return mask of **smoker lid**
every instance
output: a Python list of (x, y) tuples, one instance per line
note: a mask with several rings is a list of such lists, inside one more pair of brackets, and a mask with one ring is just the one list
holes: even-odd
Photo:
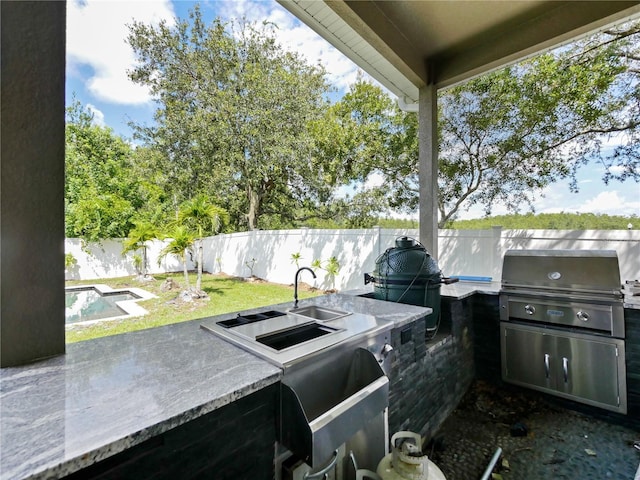
[(577, 250), (549, 249), (547, 250), (508, 250), (505, 254), (503, 263), (502, 280), (502, 288), (534, 288), (569, 291), (574, 292), (588, 292), (614, 294), (619, 294), (621, 287), (619, 264), (616, 250)]
[(406, 284), (413, 284), (417, 278), (426, 279), (430, 282), (440, 283), (441, 272), (435, 259), (429, 254), (424, 246), (419, 242), (412, 238), (404, 236), (405, 237), (398, 237), (395, 242), (395, 247), (389, 248), (381, 255), (376, 260), (376, 265), (374, 273), (375, 278), (387, 280), (396, 279), (408, 279)]

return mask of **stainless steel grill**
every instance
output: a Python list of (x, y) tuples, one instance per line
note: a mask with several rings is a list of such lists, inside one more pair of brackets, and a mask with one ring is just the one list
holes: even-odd
[(624, 328), (624, 316), (618, 259), (615, 251), (603, 250), (511, 250), (505, 253), (500, 300), (502, 376), (505, 381), (626, 414), (626, 394)]

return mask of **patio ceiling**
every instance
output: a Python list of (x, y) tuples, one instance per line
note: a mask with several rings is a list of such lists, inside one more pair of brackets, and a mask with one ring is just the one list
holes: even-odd
[(421, 1), (339, 0), (278, 0), (281, 4), (332, 44), (393, 93), (404, 103), (418, 102), (418, 90), (426, 85), (434, 85), (438, 88), (450, 86), (491, 70), (517, 61), (640, 13), (640, 1), (583, 1), (433, 0)]

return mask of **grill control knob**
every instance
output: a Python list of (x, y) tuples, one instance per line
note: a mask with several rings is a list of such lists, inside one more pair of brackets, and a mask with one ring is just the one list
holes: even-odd
[(524, 308), (526, 313), (530, 315), (533, 315), (535, 312), (535, 307), (531, 305), (527, 304)]
[(386, 342), (382, 348), (381, 354), (385, 359), (393, 349), (393, 346), (387, 343)]
[(589, 320), (589, 314), (585, 312), (579, 311), (578, 311), (576, 315), (579, 320), (586, 322)]

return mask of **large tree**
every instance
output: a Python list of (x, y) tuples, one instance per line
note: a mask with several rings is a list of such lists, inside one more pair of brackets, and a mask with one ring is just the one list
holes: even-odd
[(625, 130), (631, 134), (637, 127), (638, 118), (630, 119), (628, 108), (636, 103), (633, 90), (621, 84), (628, 70), (615, 43), (593, 49), (582, 42), (562, 51), (543, 55), (524, 63), (503, 69), (447, 91), (441, 97), (439, 175), (440, 198), (439, 205), (441, 225), (453, 218), (462, 206), (482, 205), (488, 215), (493, 204), (499, 200), (513, 212), (523, 205), (531, 208), (535, 198), (544, 187), (562, 178), (571, 178), (575, 189), (575, 175), (579, 167), (595, 159), (605, 162), (608, 155), (601, 147), (609, 134)]
[(145, 190), (136, 177), (131, 174), (133, 152), (131, 146), (109, 128), (94, 124), (92, 113), (78, 102), (74, 100), (67, 110), (65, 162), (65, 232), (67, 237), (81, 238), (87, 241), (126, 237), (132, 227), (136, 213), (145, 203)]
[(380, 213), (389, 210), (412, 210), (416, 209), (418, 142), (417, 115), (400, 111), (395, 101), (380, 88), (360, 78), (350, 86), (349, 90), (339, 101), (327, 108), (322, 119), (312, 124), (316, 150), (314, 168), (321, 173), (327, 185), (347, 185), (351, 188), (340, 189), (347, 194), (340, 198), (331, 197), (331, 204), (340, 223), (348, 227), (364, 227), (372, 225)]
[(129, 75), (133, 81), (148, 86), (159, 107), (155, 115), (156, 125), (151, 127), (137, 126), (137, 135), (163, 155), (157, 166), (167, 173), (168, 184), (179, 202), (203, 193), (222, 203), (231, 215), (235, 227), (262, 228), (271, 226), (267, 220), (306, 211), (307, 203), (314, 203), (323, 184), (312, 173), (309, 160), (312, 143), (307, 128), (309, 122), (320, 115), (328, 88), (322, 68), (310, 65), (296, 54), (283, 50), (276, 41), (271, 26), (239, 22), (226, 24), (218, 19), (205, 26), (197, 6), (191, 13), (189, 21), (179, 19), (173, 28), (161, 22), (157, 27), (136, 23), (131, 25), (128, 40), (140, 62)]
[[(545, 186), (562, 178), (571, 178), (571, 188), (577, 189), (576, 171), (589, 162), (600, 162), (604, 167), (603, 181), (632, 179), (640, 182), (640, 89), (638, 79), (639, 37), (637, 24), (628, 24), (601, 33), (560, 49), (440, 92), (439, 97), (439, 223), (441, 227), (456, 217), (459, 211), (475, 204), (483, 206), (487, 214), (498, 200), (515, 212), (524, 206), (531, 207), (533, 200)], [(336, 129), (322, 146), (323, 152), (344, 175), (361, 182), (375, 174), (383, 176), (384, 184), (360, 192), (354, 200), (364, 200), (369, 212), (381, 212), (388, 208), (413, 211), (418, 205), (417, 115), (401, 112), (387, 100), (381, 89), (361, 82), (353, 86), (351, 91), (330, 111)], [(607, 141), (616, 135), (617, 148), (605, 148)], [(340, 131), (340, 127), (348, 128), (348, 133)]]

